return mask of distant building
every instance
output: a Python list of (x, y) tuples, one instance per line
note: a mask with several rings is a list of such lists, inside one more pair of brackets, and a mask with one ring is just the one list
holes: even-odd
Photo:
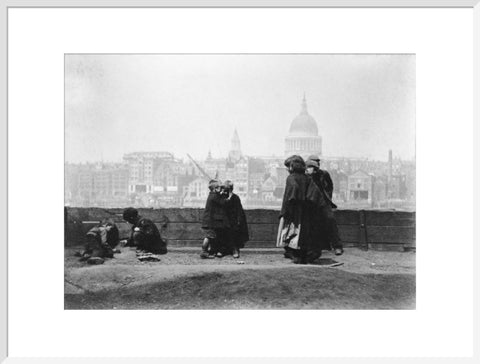
[(78, 176), (79, 166), (78, 164), (64, 163), (64, 194), (65, 204), (72, 205), (74, 197), (78, 195), (78, 191), (79, 187), (78, 188), (79, 181)]
[(209, 152), (207, 157), (204, 162), (199, 162), (203, 170), (208, 177), (205, 178), (211, 179), (215, 178), (224, 179), (226, 174), (226, 167), (227, 158), (213, 158), (211, 153)]
[(96, 199), (104, 200), (107, 206), (111, 200), (117, 198), (123, 199), (127, 197), (128, 191), (128, 169), (123, 164), (97, 164), (93, 172), (93, 190)]
[(389, 177), (388, 184), (388, 193), (387, 197), (390, 199), (407, 199), (407, 194), (406, 175), (402, 174), (396, 174), (398, 175), (393, 175)]
[(153, 193), (155, 184), (158, 180), (158, 175), (155, 177), (157, 178), (154, 182), (154, 171), (158, 170), (159, 164), (165, 161), (174, 161), (174, 158), (172, 154), (168, 152), (135, 152), (133, 153), (125, 154), (123, 158), (124, 162), (128, 165), (129, 173), (129, 184), (128, 189), (129, 193)]
[(204, 208), (209, 193), (208, 182), (207, 178), (201, 177), (197, 177), (184, 187), (183, 196), (183, 207), (197, 207)]
[(372, 198), (372, 188), (373, 176), (361, 170), (359, 170), (352, 174), (348, 176), (348, 193), (347, 197), (348, 201), (359, 202), (366, 202), (370, 203)]
[(277, 178), (273, 176), (270, 176), (263, 182), (261, 192), (261, 197), (262, 201), (277, 201), (278, 199), (275, 195), (275, 190), (277, 189), (278, 183)]
[(172, 159), (159, 159), (154, 163), (153, 184), (153, 193), (170, 192), (179, 192), (178, 186), (179, 182), (178, 180), (181, 175), (185, 174), (186, 168), (183, 163), (177, 160)]
[(344, 171), (336, 169), (327, 170), (331, 177), (333, 183), (333, 187), (334, 187), (332, 196), (334, 201), (338, 204), (339, 202), (343, 202), (347, 201), (348, 189), (348, 175)]
[(234, 186), (234, 190), (237, 195), (243, 200), (247, 200), (248, 186), (248, 159), (243, 157), (232, 166), (227, 164), (226, 174), (225, 179), (233, 182)]
[(234, 185), (234, 189), (235, 193), (239, 196), (241, 200), (245, 201), (247, 199), (248, 189), (248, 180), (249, 166), (248, 159), (242, 154), (240, 146), (240, 141), (236, 128), (234, 134), (231, 141), (231, 147), (228, 158), (226, 162), (225, 175), (224, 179), (232, 181)]
[(406, 161), (394, 156), (391, 149), (388, 153), (388, 160), (379, 161), (366, 158), (322, 157), (322, 138), (319, 134), (316, 120), (308, 113), (306, 99), (304, 94), (299, 115), (293, 119), (288, 134), (285, 139), (285, 156), (246, 156), (242, 152), (240, 138), (236, 129), (234, 130), (229, 151), (226, 156), (213, 157), (210, 151), (204, 161), (196, 161), (191, 158), (186, 162), (175, 158), (173, 154), (168, 152), (136, 152), (125, 154), (122, 163), (97, 163), (77, 164), (65, 163), (65, 204), (73, 206), (95, 206), (108, 207), (131, 206), (160, 208), (177, 207), (204, 207), (209, 192), (208, 183), (210, 179), (232, 180), (236, 194), (240, 197), (245, 208), (280, 208), (284, 192), (288, 172), (284, 164), (285, 157), (296, 154), (306, 158), (310, 155), (315, 154), (321, 157), (320, 168), (328, 171), (334, 184), (333, 201), (341, 208), (400, 208), (415, 209), (415, 189), (416, 171), (415, 160)]
[(266, 168), (266, 164), (262, 159), (258, 158), (248, 158), (248, 199), (252, 200), (259, 199), (263, 181), (264, 181), (267, 173)]
[(387, 176), (382, 176), (374, 179), (373, 185), (373, 189), (372, 198), (373, 198), (372, 205), (373, 208), (381, 208), (385, 204), (384, 202), (387, 198)]
[(88, 206), (94, 203), (95, 192), (93, 182), (93, 164), (86, 164), (84, 165), (80, 165), (77, 171), (76, 177), (77, 179), (77, 189), (75, 194), (72, 198), (76, 205), (84, 206)]
[(285, 139), (285, 156), (288, 156), (296, 154), (306, 158), (311, 154), (322, 155), (322, 138), (319, 136), (317, 123), (313, 117), (308, 113), (305, 95), (304, 96), (301, 107), (301, 112), (291, 123), (288, 135)]
[(228, 159), (233, 162), (235, 162), (239, 161), (242, 157), (241, 147), (240, 143), (240, 139), (236, 129), (235, 128), (234, 133), (234, 134), (231, 140), (231, 148), (229, 152)]
[(91, 206), (112, 207), (122, 206), (127, 201), (128, 189), (128, 169), (125, 165), (117, 163), (95, 163), (79, 164), (75, 165), (66, 163), (65, 168), (65, 203), (74, 206), (82, 206), (87, 207)]

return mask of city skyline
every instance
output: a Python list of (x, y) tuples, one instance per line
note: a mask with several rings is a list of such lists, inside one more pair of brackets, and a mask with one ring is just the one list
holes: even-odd
[(386, 160), (390, 149), (403, 160), (413, 160), (415, 156), (415, 61), (412, 55), (254, 55), (249, 56), (217, 55), (122, 55), (67, 55), (65, 78), (65, 161), (70, 163), (89, 162), (121, 162), (124, 154), (136, 151), (168, 151), (184, 161), (187, 153), (200, 160), (204, 160), (210, 151), (215, 158), (227, 157), (233, 132), (237, 130), (240, 137), (243, 155), (252, 156), (284, 156), (284, 144), (290, 123), (300, 112), (302, 98), (305, 91), (310, 115), (316, 120), (320, 135), (323, 139), (323, 155), (327, 157), (366, 158), (373, 160)]
[[(65, 160), (65, 164), (94, 164), (98, 163), (113, 164), (124, 164), (124, 155), (135, 153), (149, 153), (164, 152), (171, 153), (169, 150), (132, 150), (114, 159), (109, 160), (100, 158), (95, 160), (71, 161)], [(383, 159), (377, 159), (359, 156), (359, 157), (338, 156), (324, 155), (323, 154), (322, 159), (329, 160), (342, 159), (349, 160), (366, 160), (378, 162), (388, 162), (388, 152)], [(276, 158), (281, 159), (285, 157), (279, 154), (261, 155), (251, 155), (243, 153), (242, 155), (249, 158)], [(186, 152), (184, 156), (178, 156), (172, 153), (173, 157), (178, 160), (189, 163), (189, 159)], [(216, 155), (211, 152), (211, 157), (215, 159), (228, 159), (228, 151), (226, 155)], [(404, 159), (394, 153), (394, 159), (398, 159), (407, 162), (411, 162), (415, 163), (415, 158), (408, 159)], [(197, 161), (205, 161), (208, 157), (208, 151), (206, 156), (198, 158), (193, 158)]]

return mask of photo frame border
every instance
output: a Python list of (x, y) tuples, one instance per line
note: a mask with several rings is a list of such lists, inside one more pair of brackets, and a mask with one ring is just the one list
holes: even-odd
[[(0, 326), (0, 362), (23, 362), (52, 361), (52, 359), (29, 358), (21, 359), (8, 357), (8, 186), (8, 9), (13, 8), (171, 8), (318, 8), (473, 8), (474, 34), (473, 54), (474, 76), (473, 84), (474, 102), (473, 116), (474, 120), (473, 134), (474, 142), (474, 211), (474, 221), (480, 221), (480, 0), (326, 0), (261, 0), (257, 1), (253, 0), (162, 0), (117, 0), (113, 1), (103, 0), (72, 0), (62, 3), (53, 0), (25, 0), (19, 1), (7, 0), (0, 3), (0, 19), (5, 20), (0, 28), (0, 45), (2, 52), (0, 59), (0, 94), (0, 126)], [(275, 363), (292, 362), (317, 362), (318, 359), (298, 359), (259, 358), (255, 359), (233, 358), (162, 358), (162, 362), (188, 362), (203, 363), (222, 362), (240, 363), (258, 361)], [(474, 291), (474, 327), (473, 338), (475, 343), (480, 342), (479, 327), (480, 314), (479, 283), (480, 270), (479, 265), (480, 247), (473, 243), (474, 247)], [(110, 363), (158, 362), (159, 359), (118, 358), (74, 359), (61, 358), (54, 361), (66, 362), (87, 363), (95, 362)], [(351, 362), (409, 362), (413, 359), (401, 358), (321, 358), (326, 361), (346, 363)], [(461, 361), (475, 363), (480, 359), (478, 343), (472, 357)], [(474, 242), (480, 242), (480, 225), (474, 226)], [(439, 359), (418, 358), (412, 360), (427, 361), (438, 363)], [(458, 362), (457, 358), (446, 358), (441, 361)]]

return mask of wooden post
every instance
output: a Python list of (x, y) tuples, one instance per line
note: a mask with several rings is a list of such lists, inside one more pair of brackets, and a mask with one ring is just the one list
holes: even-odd
[(364, 249), (364, 250), (368, 250), (368, 239), (367, 234), (366, 219), (365, 210), (360, 210), (359, 213), (359, 224), (360, 230), (359, 228), (360, 236), (360, 247)]

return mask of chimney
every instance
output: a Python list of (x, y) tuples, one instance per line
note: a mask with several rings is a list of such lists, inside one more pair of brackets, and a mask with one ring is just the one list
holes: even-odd
[(391, 148), (389, 151), (388, 163), (389, 165), (389, 177), (393, 176), (392, 175), (393, 167), (393, 156)]

